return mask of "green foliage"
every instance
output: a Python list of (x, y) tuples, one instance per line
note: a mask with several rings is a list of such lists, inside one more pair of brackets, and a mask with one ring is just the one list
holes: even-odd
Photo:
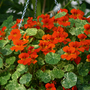
[(38, 39), (41, 39), (42, 37), (45, 33), (42, 29), (38, 29), (37, 32), (38, 33), (34, 36)]
[[(32, 27), (34, 28), (29, 28), (25, 29), (24, 25), (29, 23), (27, 23), (28, 18), (25, 18), (22, 23), (21, 26), (20, 30), (21, 36), (20, 40), (25, 44), (18, 48), (23, 48), (21, 47), (25, 46), (23, 50), (16, 52), (13, 50), (9, 49), (13, 46), (15, 46), (17, 49), (19, 45), (20, 44), (14, 45), (15, 43), (14, 40), (8, 40), (8, 36), (12, 33), (10, 33), (12, 29), (11, 27), (16, 24), (16, 21), (12, 21), (17, 17), (14, 17), (16, 14), (18, 18), (17, 12), (18, 13), (19, 11), (23, 11), (23, 6), (25, 6), (25, 2), (24, 5), (18, 3), (19, 0), (8, 0), (7, 4), (8, 6), (8, 3), (12, 4), (13, 6), (11, 9), (15, 10), (16, 8), (16, 13), (15, 11), (14, 16), (9, 14), (7, 15), (6, 13), (6, 16), (10, 15), (9, 16), (3, 23), (0, 27), (0, 90), (45, 90), (46, 88), (45, 86), (47, 83), (52, 84), (52, 82), (55, 86), (56, 90), (63, 90), (63, 86), (66, 89), (70, 89), (74, 86), (76, 86), (78, 90), (89, 90), (90, 88), (90, 73), (89, 75), (90, 67), (90, 63), (88, 58), (87, 55), (90, 54), (90, 49), (87, 48), (90, 47), (89, 39), (90, 35), (89, 33), (87, 36), (86, 41), (82, 43), (77, 36), (82, 33), (85, 34), (84, 31), (84, 26), (85, 24), (89, 24), (87, 20), (83, 20), (70, 18), (68, 16), (69, 21), (66, 21), (62, 23), (70, 22), (70, 26), (65, 26), (61, 25), (61, 27), (65, 30), (58, 29), (59, 24), (55, 21), (56, 18), (57, 19), (66, 15), (66, 12), (61, 12), (55, 15), (55, 18), (54, 17), (50, 18), (50, 20), (54, 20), (53, 24), (48, 22), (46, 18), (49, 16), (43, 16), (45, 15), (40, 16), (39, 21), (35, 18), (32, 20), (37, 22), (37, 24)], [(29, 3), (25, 17), (32, 16), (34, 17), (35, 9), (35, 0), (33, 0), (29, 2)], [(53, 1), (51, 0), (46, 0), (46, 5), (44, 13), (47, 13), (48, 11), (53, 9), (55, 5)], [(37, 10), (36, 17), (41, 14), (42, 9), (44, 4), (43, 3), (44, 0), (38, 0), (37, 5)], [(75, 41), (79, 42), (82, 44), (78, 47), (78, 45), (73, 45), (73, 48), (75, 48), (75, 52), (74, 50), (70, 50), (70, 51), (62, 47), (68, 46), (71, 47), (69, 44), (71, 42), (75, 42)], [(77, 66), (78, 60), (75, 63), (75, 58), (72, 57), (69, 61), (67, 58), (74, 54), (80, 57), (81, 57), (81, 61)], [(43, 28), (44, 23), (42, 22), (43, 18), (44, 20), (46, 19), (46, 25), (50, 26), (54, 25), (51, 30), (50, 28), (49, 31), (50, 32), (46, 32), (48, 29), (47, 27)], [(0, 3), (0, 11), (3, 12), (2, 15), (5, 15), (6, 9), (3, 11), (1, 9), (2, 5), (5, 1), (6, 0), (1, 0)], [(86, 6), (84, 2), (81, 6), (82, 7), (77, 6), (80, 10), (85, 11)], [(67, 2), (68, 0), (64, 3), (68, 3), (64, 6), (69, 9), (72, 8), (70, 2)], [(83, 53), (77, 49), (79, 49), (82, 47), (85, 49)], [(3, 33), (2, 29), (3, 25), (7, 27)], [(63, 0), (58, 0), (59, 3), (63, 4)], [(49, 47), (49, 44), (51, 43), (55, 45), (55, 47), (53, 47), (53, 45)], [(38, 27), (41, 29), (36, 28), (38, 25), (38, 22), (41, 26)], [(44, 38), (46, 39), (41, 39), (44, 35), (48, 35)], [(66, 58), (62, 59), (62, 58), (63, 53), (64, 54)], [(31, 47), (29, 51), (28, 48), (29, 46), (33, 46), (34, 48)], [(33, 4), (33, 8), (32, 10), (30, 4)], [(26, 37), (23, 38), (23, 36), (26, 32)], [(21, 53), (25, 53), (25, 54), (20, 56)], [(15, 36), (16, 32), (11, 36)], [(0, 19), (0, 22), (4, 20)], [(15, 27), (16, 30), (19, 27)], [(53, 50), (55, 50), (55, 53), (53, 53)], [(46, 52), (50, 52), (48, 53), (45, 55)], [(28, 39), (27, 35), (28, 36), (30, 37)], [(69, 12), (68, 14), (70, 14), (70, 10)], [(85, 15), (85, 17), (87, 16), (89, 15)], [(78, 53), (76, 52), (80, 52), (80, 54)], [(63, 32), (63, 33), (60, 32), (64, 31)], [(5, 36), (2, 35), (5, 34)], [(59, 40), (63, 39), (62, 40), (62, 41)], [(88, 60), (88, 62), (85, 61)], [(54, 32), (54, 37), (53, 35)], [(68, 40), (70, 39), (71, 41)]]
[(60, 60), (60, 56), (61, 55), (57, 54), (51, 52), (49, 53), (45, 56), (45, 59), (46, 63), (51, 64), (57, 64)]
[(59, 78), (59, 79), (63, 77), (64, 76), (64, 72), (60, 69), (54, 69), (53, 68), (52, 73), (54, 77), (55, 78)]
[(30, 82), (32, 77), (33, 76), (29, 73), (25, 74), (21, 77), (19, 81), (21, 84), (25, 84)]
[(32, 36), (36, 35), (37, 33), (37, 29), (35, 28), (28, 28), (26, 31), (27, 35)]
[(38, 70), (36, 74), (39, 79), (45, 83), (46, 83), (50, 82), (51, 78), (51, 76), (46, 72), (44, 72), (40, 70)]
[(2, 48), (10, 41), (7, 40), (0, 40), (0, 48)]
[(16, 71), (12, 74), (12, 79), (14, 80), (15, 78), (15, 80), (20, 77), (21, 73), (20, 75), (20, 72)]
[(66, 15), (66, 12), (62, 12), (60, 13), (59, 13), (55, 15), (55, 19), (59, 18)]
[(10, 73), (6, 73), (4, 76), (0, 76), (0, 85), (5, 85), (10, 78), (11, 74)]
[(17, 69), (17, 70), (20, 74), (24, 74), (23, 73), (28, 71), (28, 67), (22, 64), (18, 64)]
[(16, 59), (17, 58), (13, 56), (11, 57), (6, 59), (6, 63), (10, 65), (13, 64), (14, 64), (14, 63)]
[(18, 80), (11, 80), (13, 81), (9, 81), (9, 85), (8, 83), (5, 88), (9, 90), (26, 90), (26, 89), (22, 84), (18, 84), (17, 81)]
[(4, 67), (3, 66), (3, 60), (0, 56), (0, 68)]
[(73, 64), (69, 64), (65, 66), (64, 67), (65, 72), (66, 71), (70, 71), (74, 69), (74, 65)]
[[(84, 20), (82, 20), (76, 19), (75, 22), (75, 27), (72, 27), (69, 31), (70, 34), (71, 32), (71, 35), (75, 35), (78, 36), (80, 34), (84, 33), (84, 29), (85, 31), (84, 26), (84, 25), (88, 23)], [(70, 21), (73, 22), (73, 19)]]
[(64, 77), (62, 82), (62, 86), (66, 88), (71, 88), (71, 87), (76, 85), (77, 80), (77, 76), (72, 72), (67, 72), (69, 73), (64, 74)]
[(88, 75), (88, 73), (90, 69), (90, 64), (88, 63), (82, 64), (84, 63), (80, 63), (80, 65), (79, 63), (77, 67), (79, 75), (84, 76)]

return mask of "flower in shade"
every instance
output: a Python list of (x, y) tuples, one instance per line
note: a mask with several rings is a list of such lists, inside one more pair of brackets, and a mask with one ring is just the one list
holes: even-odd
[(10, 35), (8, 37), (9, 40), (19, 40), (21, 37), (20, 30), (18, 29), (13, 29), (10, 33)]
[(90, 62), (90, 54), (88, 54), (87, 57), (86, 61), (89, 62)]
[(47, 83), (45, 86), (46, 90), (56, 90), (55, 85), (53, 83), (49, 84), (51, 83)]
[(90, 34), (90, 25), (89, 24), (85, 24), (84, 27), (85, 28), (84, 32), (86, 35)]

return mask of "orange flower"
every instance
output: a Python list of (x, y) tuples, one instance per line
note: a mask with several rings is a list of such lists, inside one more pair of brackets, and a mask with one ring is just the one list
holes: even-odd
[(89, 62), (90, 62), (90, 54), (88, 54), (87, 57), (86, 61)]
[(38, 60), (34, 60), (39, 56), (35, 53), (34, 53), (30, 55), (31, 60), (28, 64), (29, 66), (32, 62), (34, 65), (37, 61)]
[(5, 31), (6, 27), (4, 25), (0, 31), (0, 40), (3, 40), (5, 37), (6, 32)]
[(83, 41), (88, 37), (84, 34), (79, 34), (77, 37), (81, 40), (79, 41)]
[(25, 47), (27, 46), (23, 44), (25, 44), (27, 43), (22, 40), (15, 40), (14, 43), (15, 46), (13, 46), (9, 49), (14, 50), (17, 52), (18, 50), (22, 51), (24, 48)]
[(88, 17), (87, 20), (90, 24), (90, 17)]
[(21, 53), (18, 57), (21, 59), (17, 61), (19, 62), (18, 63), (25, 65), (31, 62), (31, 58), (29, 58), (29, 54), (27, 53)]
[(30, 36), (26, 36), (26, 32), (23, 36), (23, 41), (27, 43), (29, 40), (28, 41), (29, 37)]
[(51, 36), (52, 35), (46, 34), (48, 35), (43, 35), (42, 38), (42, 40), (46, 41), (50, 41), (49, 40)]
[(70, 19), (66, 16), (62, 16), (64, 17), (58, 18), (58, 21), (59, 25), (68, 26), (70, 26), (70, 22), (68, 22), (69, 20)]
[(45, 49), (49, 43), (41, 40), (40, 41), (39, 45), (41, 50)]
[[(11, 28), (15, 29), (13, 28), (18, 28), (18, 24), (20, 23), (21, 19), (17, 19), (15, 24), (11, 27)], [(23, 20), (22, 19), (22, 21), (23, 21)]]
[(81, 44), (83, 48), (87, 51), (89, 50), (90, 46), (90, 40), (83, 40), (85, 41), (81, 41)]
[(33, 21), (33, 17), (28, 17), (27, 24), (24, 25), (24, 27), (25, 29), (34, 27), (34, 24), (35, 26), (37, 22), (35, 21)]
[(85, 30), (84, 31), (86, 35), (90, 34), (90, 25), (89, 24), (85, 24), (84, 26)]
[(10, 33), (10, 35), (8, 37), (9, 40), (19, 40), (21, 37), (20, 30), (18, 29), (13, 29)]
[(64, 59), (64, 58), (68, 60), (72, 60), (76, 58), (77, 56), (75, 52), (75, 48), (66, 46), (63, 48), (64, 53), (65, 51), (66, 53), (60, 56), (62, 57), (60, 58)]
[(71, 18), (78, 19), (76, 18), (82, 19), (84, 14), (84, 12), (78, 9), (72, 9), (71, 11), (72, 15), (68, 16)]
[(55, 86), (52, 82), (51, 84), (49, 83), (48, 83), (45, 85), (46, 89), (47, 90), (56, 90)]
[[(81, 51), (84, 52), (84, 48), (79, 46), (81, 46), (81, 43), (76, 41), (75, 42), (71, 42), (69, 44), (70, 47), (74, 47), (75, 48), (75, 51), (77, 53), (78, 56), (80, 53), (79, 51)], [(79, 51), (78, 50), (79, 50)]]
[(43, 24), (43, 28), (45, 28), (45, 27), (49, 29), (53, 28), (54, 26), (54, 22), (53, 24), (54, 19), (52, 18), (45, 18), (43, 19), (42, 20)]
[(51, 35), (55, 37), (55, 41), (54, 39), (55, 43), (62, 42), (64, 41), (65, 37), (63, 35), (64, 31), (63, 33), (59, 33), (55, 31), (53, 31), (55, 32)]
[(56, 51), (52, 49), (56, 46), (53, 44), (49, 44), (47, 47), (40, 51), (44, 51), (43, 52), (45, 55), (50, 52), (56, 53), (54, 52)]
[(68, 10), (66, 9), (61, 9), (56, 13), (64, 12), (68, 13)]

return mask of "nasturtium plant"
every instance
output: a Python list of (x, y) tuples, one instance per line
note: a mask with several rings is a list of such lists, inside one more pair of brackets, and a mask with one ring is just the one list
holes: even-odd
[[(38, 18), (29, 17), (22, 20), (21, 26), (19, 26), (21, 21), (21, 19), (17, 19), (16, 21), (13, 21), (13, 16), (9, 16), (3, 23), (0, 27), (0, 90), (68, 90), (90, 90), (90, 18), (84, 17), (84, 9), (83, 7), (82, 11), (78, 9), (72, 9), (68, 11), (67, 9), (60, 9), (56, 14), (56, 15), (51, 17), (49, 14), (42, 14), (37, 17)], [(82, 5), (81, 7), (85, 6), (86, 5)], [(40, 4), (39, 1), (38, 4)]]

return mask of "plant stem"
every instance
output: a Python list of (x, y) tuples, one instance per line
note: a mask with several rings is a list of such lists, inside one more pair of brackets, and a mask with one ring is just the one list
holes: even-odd
[(72, 0), (68, 2), (63, 8), (66, 8), (72, 1)]
[(43, 5), (42, 13), (44, 14), (45, 8), (46, 0), (44, 0)]

